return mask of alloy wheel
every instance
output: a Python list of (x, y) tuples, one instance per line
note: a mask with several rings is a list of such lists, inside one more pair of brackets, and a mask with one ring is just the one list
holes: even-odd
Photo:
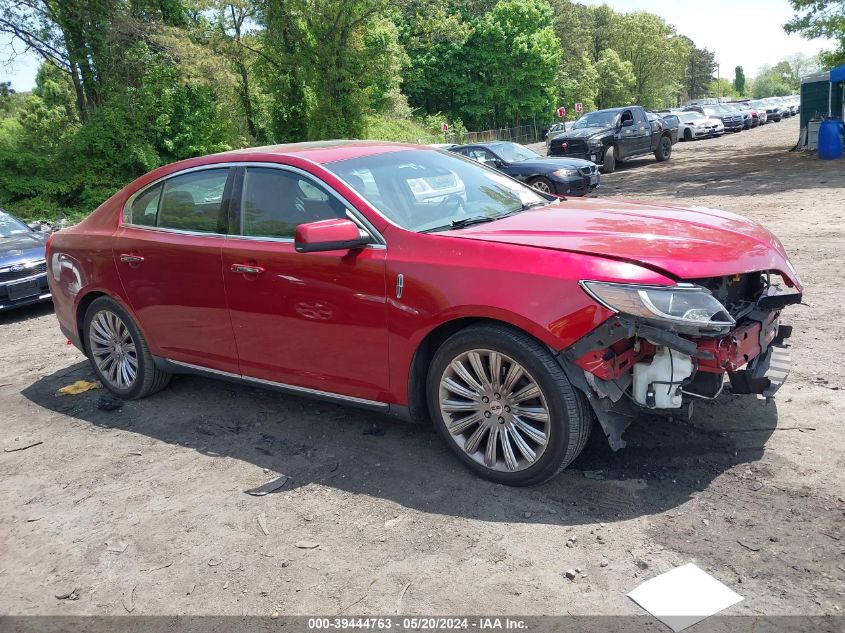
[(550, 411), (539, 385), (526, 369), (516, 361), (502, 353), (486, 349), (474, 349), (458, 355), (446, 368), (440, 380), (439, 403), (442, 416), (452, 440), (473, 460), (492, 470), (508, 472), (520, 471), (530, 467), (540, 458), (548, 445), (550, 425)]
[(121, 390), (127, 390), (131, 388), (136, 379), (138, 371), (138, 355), (135, 342), (129, 329), (121, 317), (109, 310), (100, 310), (94, 316), (90, 323), (89, 343), (93, 359), (102, 376), (114, 387)]
[(548, 183), (542, 180), (538, 180), (531, 184), (535, 189), (541, 192), (546, 193), (551, 193), (551, 189)]

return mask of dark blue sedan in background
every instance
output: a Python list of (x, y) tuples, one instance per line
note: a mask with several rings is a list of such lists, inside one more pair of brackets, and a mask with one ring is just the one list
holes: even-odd
[(588, 194), (600, 185), (600, 177), (597, 165), (591, 161), (573, 158), (543, 157), (529, 148), (519, 144), (507, 141), (493, 142), (450, 147), (449, 151), (461, 154), (500, 171), (511, 177), (524, 182), (545, 193), (560, 195), (582, 196)]
[(47, 282), (47, 266), (45, 258), (45, 246), (48, 235), (35, 230), (19, 219), (0, 209), (0, 311), (47, 300), (51, 297)]

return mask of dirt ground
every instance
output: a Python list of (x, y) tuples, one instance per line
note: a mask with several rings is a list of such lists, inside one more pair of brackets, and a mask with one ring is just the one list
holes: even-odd
[[(842, 319), (845, 210), (845, 161), (823, 162), (811, 155), (788, 152), (799, 136), (796, 119), (720, 139), (678, 144), (669, 163), (638, 159), (604, 178), (599, 197), (645, 198), (727, 209), (763, 222), (781, 238), (806, 283), (805, 303), (789, 309), (783, 321), (794, 324), (792, 375), (773, 403), (733, 395), (698, 407), (692, 424), (645, 418), (627, 431), (628, 448), (614, 455), (596, 433), (575, 465), (553, 480), (533, 489), (507, 489), (474, 477), (459, 465), (432, 430), (368, 413), (196, 377), (177, 377), (165, 392), (110, 412), (97, 409), (98, 391), (60, 398), (57, 388), (93, 375), (79, 351), (66, 345), (49, 305), (0, 315), (0, 448), (10, 449), (43, 442), (25, 450), (0, 453), (0, 614), (407, 614), (642, 614), (626, 594), (643, 580), (692, 561), (745, 597), (729, 614), (839, 614), (845, 607), (845, 459), (842, 439), (845, 428), (845, 326)], [(282, 474), (291, 478), (279, 492), (256, 498), (243, 492)], [(578, 566), (584, 573), (571, 582), (563, 573)], [(599, 470), (605, 479), (587, 478), (584, 472)], [(78, 599), (57, 599), (75, 589)]]

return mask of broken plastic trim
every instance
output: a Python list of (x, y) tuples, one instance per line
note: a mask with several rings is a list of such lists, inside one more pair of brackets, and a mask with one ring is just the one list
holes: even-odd
[(623, 339), (638, 337), (648, 339), (656, 344), (663, 345), (686, 355), (698, 358), (713, 358), (712, 353), (699, 350), (695, 342), (686, 339), (668, 330), (648, 325), (637, 319), (623, 315), (618, 315), (600, 325), (583, 337), (564, 350), (562, 354), (568, 361), (573, 363), (587, 353), (592, 351), (604, 349)]

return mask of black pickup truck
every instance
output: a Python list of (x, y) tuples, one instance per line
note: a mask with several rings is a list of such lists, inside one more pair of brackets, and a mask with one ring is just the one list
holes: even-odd
[(664, 127), (650, 124), (645, 110), (640, 106), (629, 106), (591, 112), (584, 115), (569, 127), (567, 131), (554, 136), (549, 143), (549, 155), (587, 159), (601, 165), (604, 173), (614, 172), (617, 161), (653, 153), (658, 162), (669, 160), (672, 150), (673, 140), (670, 130)]

